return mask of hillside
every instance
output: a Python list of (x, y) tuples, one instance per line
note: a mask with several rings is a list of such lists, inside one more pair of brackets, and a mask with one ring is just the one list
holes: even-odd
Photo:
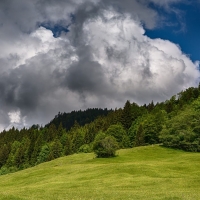
[[(116, 109), (112, 111), (99, 109), (89, 109), (85, 111), (76, 111), (66, 114), (61, 113), (54, 118), (51, 123), (44, 127), (34, 126), (28, 129), (24, 128), (20, 130), (13, 127), (9, 130), (0, 133), (0, 175), (5, 174), (35, 166), (46, 161), (50, 161), (63, 156), (83, 152), (88, 153), (94, 151), (96, 147), (99, 148), (103, 144), (97, 142), (95, 147), (95, 140), (100, 136), (105, 138), (104, 143), (108, 148), (107, 142), (115, 141), (113, 143), (116, 149), (130, 148), (138, 146), (142, 146), (161, 143), (166, 147), (194, 152), (200, 152), (200, 86), (197, 88), (189, 88), (173, 96), (168, 100), (155, 104), (153, 101), (147, 105), (138, 105), (127, 100), (123, 108)], [(68, 124), (71, 117), (70, 127), (67, 128), (64, 124)], [(91, 119), (90, 123), (86, 122)], [(78, 124), (83, 123), (84, 125)]]
[(0, 176), (0, 200), (6, 200), (10, 199), (17, 200), (32, 200), (41, 199), (55, 200), (72, 199), (76, 200), (103, 199), (115, 199), (148, 200), (152, 199), (157, 200), (195, 200), (200, 199), (199, 183), (200, 181), (200, 167), (199, 169), (200, 159), (199, 154), (185, 152), (178, 150), (169, 149), (154, 145), (155, 146), (139, 147), (128, 149), (120, 150), (117, 157), (106, 159), (100, 159), (94, 158), (94, 153), (84, 154), (76, 154), (64, 157), (38, 165), (34, 167), (14, 173)]
[(94, 108), (90, 109), (92, 108), (83, 111), (81, 110), (77, 111), (73, 111), (70, 113), (61, 113), (59, 112), (50, 123), (49, 123), (45, 126), (48, 127), (53, 124), (58, 128), (61, 123), (64, 129), (65, 128), (66, 130), (70, 130), (70, 128), (74, 125), (75, 121), (81, 126), (85, 126), (84, 125), (93, 121), (97, 118), (101, 116), (107, 116), (109, 112), (113, 111), (111, 110)]

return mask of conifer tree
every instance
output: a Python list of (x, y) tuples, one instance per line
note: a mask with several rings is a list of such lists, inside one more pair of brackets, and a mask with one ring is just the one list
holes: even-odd
[(9, 156), (9, 149), (8, 145), (3, 145), (3, 147), (1, 147), (0, 152), (0, 168), (4, 165), (5, 165), (7, 160)]
[(66, 135), (66, 138), (64, 148), (64, 153), (65, 155), (69, 155), (72, 154), (72, 140), (70, 136), (68, 135)]
[(84, 143), (84, 134), (82, 130), (80, 129), (75, 132), (73, 132), (72, 143), (72, 150), (73, 152), (77, 152), (79, 149)]
[(141, 146), (145, 144), (145, 138), (144, 133), (143, 126), (144, 125), (140, 124), (137, 131), (135, 139), (135, 146)]
[(62, 125), (62, 123), (60, 123), (58, 127), (58, 132), (57, 130), (58, 134), (58, 138), (59, 138), (64, 134), (65, 130)]
[(52, 141), (57, 137), (58, 133), (58, 132), (55, 125), (53, 124), (52, 123), (49, 127), (47, 133), (48, 131), (48, 142), (51, 141)]
[(28, 151), (30, 143), (30, 140), (26, 137), (25, 137), (20, 144), (20, 145), (15, 154), (14, 163), (17, 168), (23, 169), (25, 165), (29, 165), (28, 157), (27, 154), (28, 156)]
[(34, 148), (31, 156), (31, 164), (32, 166), (36, 164), (37, 160), (38, 157), (42, 146), (43, 146), (44, 142), (43, 139), (43, 135), (41, 131), (40, 134), (38, 136), (36, 141), (35, 142)]
[(15, 159), (15, 155), (17, 151), (17, 148), (18, 150), (20, 146), (20, 142), (18, 141), (14, 141), (11, 146), (11, 148), (8, 159), (7, 160), (6, 165), (7, 167), (11, 167), (14, 166)]
[(147, 107), (148, 111), (150, 112), (154, 109), (155, 105), (154, 107), (154, 102), (152, 101)]
[(62, 145), (60, 141), (61, 140), (55, 139), (50, 145), (50, 160), (57, 158), (59, 158), (62, 154)]
[(132, 123), (132, 120), (131, 107), (130, 101), (127, 100), (124, 107), (123, 112), (122, 110), (121, 122), (126, 131), (129, 129)]

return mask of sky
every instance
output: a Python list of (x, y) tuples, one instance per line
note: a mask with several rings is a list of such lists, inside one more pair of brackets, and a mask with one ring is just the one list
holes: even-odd
[(194, 87), (198, 85), (200, 76), (199, 67), (200, 53), (199, 49), (200, 39), (200, 0), (84, 0), (0, 0), (0, 130), (8, 129), (14, 126), (18, 128), (28, 127), (34, 124), (45, 125), (59, 112), (69, 112), (76, 110), (98, 107), (99, 108), (122, 108), (127, 100), (142, 105), (146, 103), (164, 101), (181, 91), (189, 87)]

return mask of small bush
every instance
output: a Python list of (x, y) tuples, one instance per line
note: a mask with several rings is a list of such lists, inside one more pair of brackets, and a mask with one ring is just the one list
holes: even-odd
[(4, 175), (10, 173), (10, 171), (7, 167), (3, 166), (0, 170), (0, 175)]
[(93, 148), (94, 151), (97, 157), (100, 158), (114, 157), (118, 148), (118, 144), (116, 140), (113, 136), (107, 136), (105, 133), (101, 132), (96, 136), (96, 137), (94, 141)]

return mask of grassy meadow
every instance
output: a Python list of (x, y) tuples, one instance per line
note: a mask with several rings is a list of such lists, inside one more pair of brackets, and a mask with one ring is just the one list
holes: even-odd
[(63, 200), (67, 199), (72, 200), (103, 200), (107, 199), (142, 200), (200, 200), (200, 153), (189, 153), (178, 150), (168, 149), (155, 145), (153, 146), (140, 147), (136, 148), (120, 150), (117, 157), (104, 159), (95, 157), (93, 153), (87, 154), (77, 154), (61, 158), (21, 171), (11, 174), (0, 176), (0, 200)]

